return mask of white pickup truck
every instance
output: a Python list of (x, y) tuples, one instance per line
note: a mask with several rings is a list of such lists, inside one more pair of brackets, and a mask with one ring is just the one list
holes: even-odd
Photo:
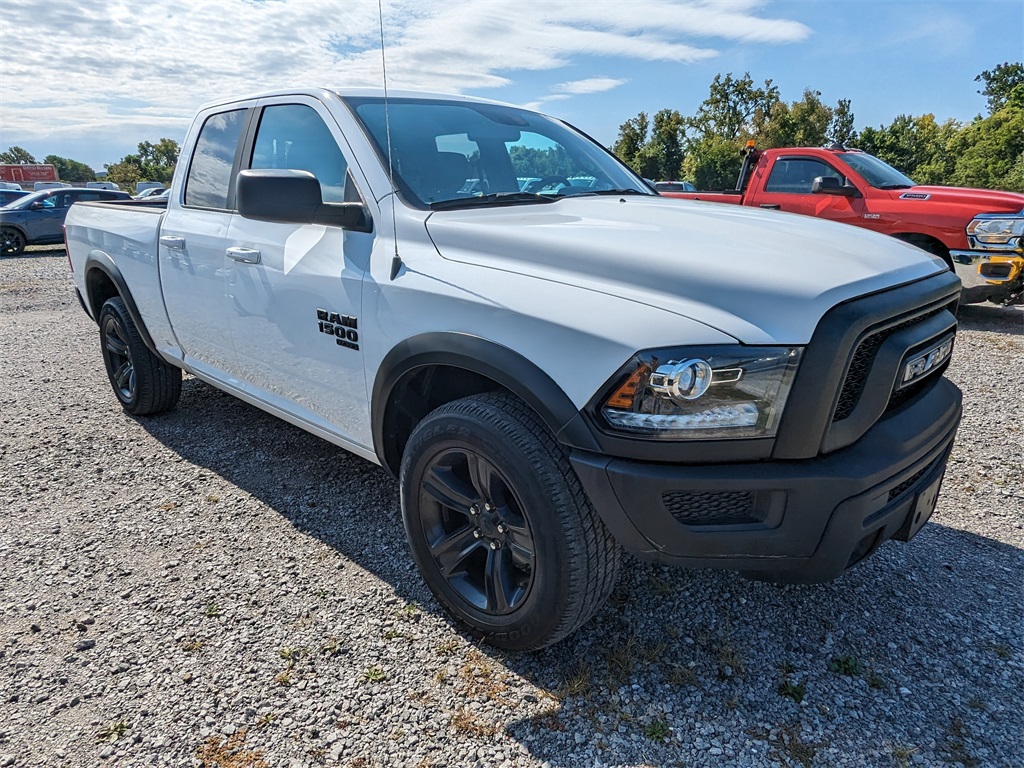
[(960, 283), (941, 261), (910, 245), (863, 230), (801, 216), (662, 198), (599, 145), (560, 120), (506, 105), (455, 96), (306, 89), (264, 94), (202, 108), (188, 134), (167, 201), (77, 204), (66, 219), (66, 243), (82, 307), (99, 325), (100, 348), (115, 394), (127, 412), (141, 417), (175, 407), (182, 384), (182, 370), (386, 468), (399, 478), (407, 540), (424, 578), (441, 605), (470, 633), (507, 649), (535, 649), (562, 639), (592, 617), (615, 585), (621, 546), (640, 557), (683, 566), (734, 569), (758, 578), (805, 583), (832, 579), (891, 539), (909, 540), (931, 515), (961, 414), (960, 391), (942, 376), (953, 348)]

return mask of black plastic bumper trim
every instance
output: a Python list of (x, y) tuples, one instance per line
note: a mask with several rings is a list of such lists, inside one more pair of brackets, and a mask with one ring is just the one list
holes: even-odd
[[(893, 537), (904, 524), (917, 489), (942, 473), (962, 414), (962, 400), (960, 390), (943, 378), (917, 402), (881, 420), (855, 444), (815, 459), (698, 466), (653, 464), (576, 451), (570, 458), (591, 500), (614, 536), (627, 549), (641, 558), (690, 567), (710, 567), (778, 574), (782, 580), (810, 582), (831, 580), (858, 559), (857, 554), (868, 540), (871, 552), (881, 541)], [(662, 494), (683, 491), (723, 491), (748, 491), (769, 498), (772, 506), (782, 504), (782, 516), (771, 515), (763, 524), (732, 526), (687, 526), (675, 519), (663, 504)], [(889, 492), (925, 469), (909, 489), (890, 499)]]

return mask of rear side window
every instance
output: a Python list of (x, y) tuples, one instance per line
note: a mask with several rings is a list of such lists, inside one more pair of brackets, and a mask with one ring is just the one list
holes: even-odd
[(324, 203), (341, 203), (352, 199), (354, 190), (350, 189), (346, 197), (347, 164), (335, 139), (317, 111), (305, 105), (270, 105), (263, 110), (256, 137), (251, 163), (252, 169), (288, 169), (309, 171), (319, 180)]
[(775, 163), (765, 187), (765, 192), (796, 193), (810, 194), (813, 181), (817, 177), (836, 177), (842, 184), (845, 178), (836, 170), (822, 161), (809, 158), (794, 158), (792, 159), (780, 159)]
[(236, 150), (245, 124), (246, 109), (239, 109), (210, 116), (204, 123), (196, 144), (186, 181), (184, 201), (185, 205), (227, 210)]

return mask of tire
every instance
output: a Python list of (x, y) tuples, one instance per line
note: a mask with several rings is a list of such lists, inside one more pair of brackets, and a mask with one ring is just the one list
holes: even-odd
[(413, 431), (403, 456), (400, 475), (403, 520), (412, 554), (429, 588), (442, 606), (464, 630), (496, 647), (517, 651), (536, 650), (559, 641), (587, 622), (606, 600), (616, 583), (621, 552), (589, 501), (564, 452), (536, 414), (520, 400), (506, 393), (471, 396), (445, 405), (428, 414)]
[(19, 256), (24, 252), (26, 245), (26, 241), (24, 235), (18, 230), (12, 227), (4, 227), (0, 229), (0, 254), (7, 256)]
[(131, 317), (123, 300), (118, 296), (105, 301), (100, 311), (99, 322), (101, 351), (108, 377), (115, 394), (125, 411), (136, 416), (155, 414), (172, 409), (180, 397), (182, 381), (181, 370), (158, 358), (148, 349)]

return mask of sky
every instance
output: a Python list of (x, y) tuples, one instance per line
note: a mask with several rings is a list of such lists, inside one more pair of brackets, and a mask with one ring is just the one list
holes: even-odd
[(611, 146), (622, 123), (642, 111), (651, 114), (666, 107), (694, 115), (716, 74), (750, 75), (758, 86), (770, 78), (788, 103), (801, 99), (805, 89), (819, 90), (826, 105), (850, 98), (857, 128), (885, 126), (901, 113), (969, 121), (986, 110), (975, 76), (1000, 64), (1024, 60), (1024, 0), (491, 0), (379, 0), (361, 0), (0, 0), (0, 150), (19, 145), (41, 160), (49, 153), (83, 162), (97, 171), (135, 151), (139, 142), (168, 138), (181, 142), (199, 105), (282, 87), (381, 86), (381, 26), (389, 87), (469, 94), (527, 106), (566, 119), (602, 143)]

